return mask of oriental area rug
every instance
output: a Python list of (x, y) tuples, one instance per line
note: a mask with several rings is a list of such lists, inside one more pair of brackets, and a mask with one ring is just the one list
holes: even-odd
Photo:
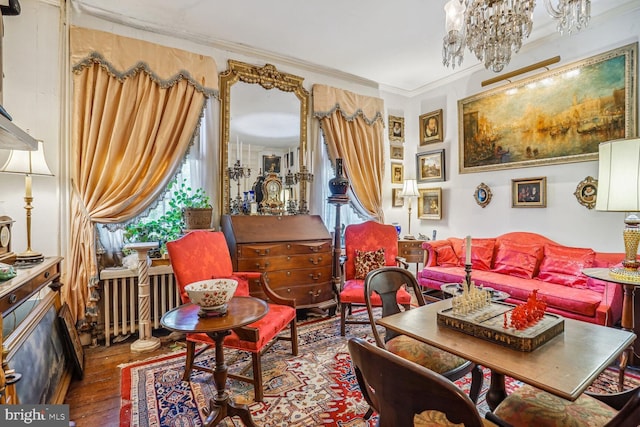
[[(373, 341), (369, 325), (348, 325), (346, 338), (339, 335), (339, 316), (299, 324), (299, 357), (291, 356), (289, 342), (277, 342), (262, 358), (265, 394), (263, 402), (254, 402), (252, 385), (228, 379), (227, 388), (235, 402), (247, 404), (257, 425), (266, 427), (287, 426), (341, 426), (348, 427), (375, 426), (375, 415), (368, 420), (362, 418), (369, 408), (360, 393), (351, 365), (347, 345), (348, 337), (357, 336)], [(120, 427), (202, 426), (204, 422), (202, 410), (216, 393), (209, 373), (193, 370), (190, 383), (181, 381), (184, 370), (185, 351), (178, 352), (122, 366), (121, 371), (121, 394)], [(252, 368), (250, 355), (226, 348), (224, 356), (230, 373)], [(609, 369), (592, 385), (598, 392), (615, 390), (616, 370)], [(485, 379), (477, 407), (482, 415), (488, 411), (484, 396), (489, 385), (489, 371), (485, 369)], [(215, 362), (213, 350), (209, 350), (197, 360), (201, 363), (205, 360), (212, 368)], [(455, 382), (468, 394), (471, 381), (470, 375)], [(221, 425), (227, 427), (243, 426), (239, 419), (226, 418)], [(640, 386), (640, 378), (628, 374), (626, 387)], [(511, 392), (522, 383), (507, 377), (507, 392)]]

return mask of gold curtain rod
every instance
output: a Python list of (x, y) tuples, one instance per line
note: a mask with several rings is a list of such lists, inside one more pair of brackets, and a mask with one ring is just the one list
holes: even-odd
[(560, 56), (556, 56), (530, 65), (513, 71), (481, 82), (482, 87), (504, 80), (532, 71), (539, 68), (542, 68), (560, 61)]

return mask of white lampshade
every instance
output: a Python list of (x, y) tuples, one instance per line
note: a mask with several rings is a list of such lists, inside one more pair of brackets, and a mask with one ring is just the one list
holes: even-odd
[(419, 192), (417, 187), (417, 183), (415, 179), (407, 179), (409, 180), (405, 180), (401, 194), (402, 197), (419, 197)]
[(599, 170), (596, 206), (597, 210), (605, 211), (640, 212), (640, 139), (627, 139), (604, 142), (599, 145)]

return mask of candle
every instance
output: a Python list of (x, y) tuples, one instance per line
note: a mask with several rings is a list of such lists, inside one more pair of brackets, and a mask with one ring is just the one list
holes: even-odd
[(236, 143), (236, 160), (239, 160), (240, 158), (239, 141), (239, 136), (237, 136)]
[(472, 261), (471, 260), (471, 236), (466, 236), (466, 253), (465, 264), (467, 265), (471, 265)]
[(25, 188), (26, 186), (25, 193), (25, 197), (32, 197), (32, 179), (31, 175), (27, 174), (25, 177)]
[(247, 164), (250, 165), (251, 163), (251, 146), (249, 143), (248, 148), (248, 157)]
[(240, 151), (239, 155), (240, 165), (242, 165), (242, 158), (243, 148), (243, 144), (244, 143), (240, 142)]

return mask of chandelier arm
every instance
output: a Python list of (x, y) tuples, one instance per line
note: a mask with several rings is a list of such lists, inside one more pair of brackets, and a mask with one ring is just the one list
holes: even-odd
[(545, 9), (550, 16), (555, 19), (559, 19), (563, 16), (562, 15), (559, 9), (554, 8), (554, 7), (551, 2), (553, 0), (544, 0)]

